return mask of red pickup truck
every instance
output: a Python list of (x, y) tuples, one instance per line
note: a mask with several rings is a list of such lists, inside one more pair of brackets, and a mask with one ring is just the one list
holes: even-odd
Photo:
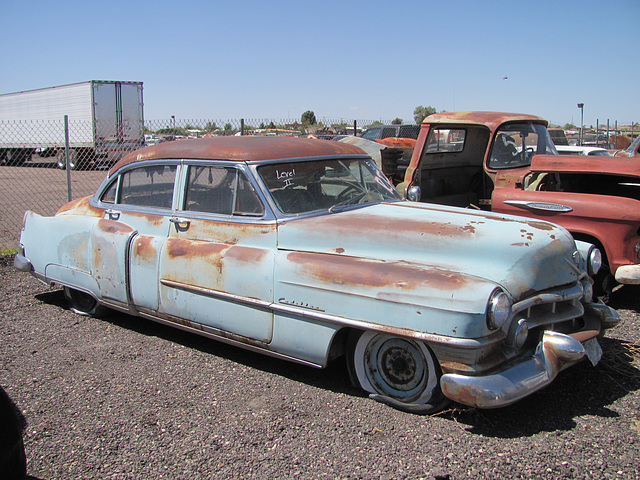
[(593, 243), (602, 251), (604, 267), (596, 278), (596, 292), (605, 299), (617, 284), (640, 284), (640, 162), (635, 158), (559, 156), (547, 130), (547, 121), (537, 116), (494, 112), (449, 112), (430, 115), (424, 119), (410, 163), (398, 188), (410, 200), (486, 210), (547, 220), (565, 227), (576, 239)]

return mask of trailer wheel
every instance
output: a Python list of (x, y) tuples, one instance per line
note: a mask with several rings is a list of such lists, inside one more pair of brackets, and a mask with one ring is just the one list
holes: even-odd
[[(66, 169), (66, 164), (65, 149), (59, 149), (56, 155), (56, 160), (57, 166), (61, 169)], [(69, 149), (69, 162), (71, 170), (75, 170), (77, 165), (76, 154), (75, 149)]]
[(32, 151), (28, 149), (6, 149), (6, 155), (5, 160), (7, 165), (12, 166), (22, 166), (26, 161), (31, 160), (32, 155)]
[[(73, 148), (69, 150), (69, 162), (71, 170), (80, 170), (87, 169), (94, 159), (94, 154), (92, 150), (88, 148), (77, 149)], [(58, 150), (57, 159), (57, 166), (62, 169), (66, 169), (65, 149)]]

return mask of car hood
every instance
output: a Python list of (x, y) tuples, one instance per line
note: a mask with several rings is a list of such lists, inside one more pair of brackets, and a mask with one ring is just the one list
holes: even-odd
[(602, 173), (633, 176), (638, 176), (638, 164), (634, 159), (608, 156), (591, 156), (587, 159), (582, 159), (578, 160), (573, 156), (551, 155), (536, 155), (532, 158), (531, 171), (536, 172), (555, 172), (578, 173)]
[(572, 283), (578, 279), (578, 272), (573, 261), (575, 245), (569, 233), (562, 228), (547, 222), (506, 215), (493, 214), (437, 205), (409, 202), (377, 204), (349, 211), (285, 221), (278, 226), (278, 249), (285, 251), (333, 255), (335, 268), (340, 268), (341, 263), (334, 260), (346, 256), (344, 266), (358, 266), (346, 259), (372, 259), (384, 265), (397, 264), (435, 269), (439, 272), (449, 272), (499, 284), (517, 301), (539, 291)]

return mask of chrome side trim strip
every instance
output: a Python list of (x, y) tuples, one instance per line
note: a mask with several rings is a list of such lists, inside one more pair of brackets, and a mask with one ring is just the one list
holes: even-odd
[(236, 295), (220, 291), (186, 284), (166, 279), (161, 279), (160, 283), (168, 287), (182, 290), (197, 294), (239, 303), (261, 309), (270, 310), (274, 312), (287, 314), (310, 320), (357, 328), (364, 330), (371, 330), (383, 332), (388, 334), (413, 338), (423, 341), (466, 349), (480, 349), (492, 344), (503, 340), (504, 335), (499, 331), (487, 337), (477, 339), (459, 338), (421, 332), (406, 328), (380, 325), (362, 320), (357, 320), (325, 313), (315, 308), (309, 309), (293, 306), (284, 300), (280, 303), (269, 302), (253, 298)]

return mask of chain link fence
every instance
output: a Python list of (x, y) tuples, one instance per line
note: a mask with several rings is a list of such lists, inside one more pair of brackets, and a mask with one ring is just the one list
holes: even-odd
[[(142, 146), (184, 138), (225, 135), (266, 135), (313, 136), (326, 139), (334, 139), (344, 135), (357, 135), (370, 126), (391, 123), (387, 120), (368, 121), (362, 120), (322, 119), (312, 126), (305, 126), (296, 120), (246, 119), (234, 120), (189, 120), (172, 118), (145, 122), (142, 134), (137, 126), (124, 125), (115, 130), (97, 132), (94, 124), (81, 121), (0, 121), (0, 252), (17, 248), (24, 211), (32, 210), (42, 215), (52, 215), (67, 201), (93, 194), (104, 178), (109, 167), (125, 154)], [(616, 124), (614, 134), (623, 137), (627, 144), (606, 145), (610, 148), (625, 148), (640, 130), (637, 125), (621, 126)], [(587, 133), (595, 137), (597, 144), (606, 130), (601, 125), (595, 132), (591, 129), (583, 133), (583, 139), (589, 139)], [(69, 148), (65, 148), (67, 135), (69, 140)], [(612, 133), (606, 128), (607, 139)]]
[[(319, 138), (331, 139), (343, 135), (353, 135), (373, 124), (387, 124), (391, 121), (335, 120), (324, 119), (312, 126), (303, 126), (299, 121), (262, 119), (244, 120), (186, 120), (173, 118), (164, 120), (145, 121), (143, 137), (135, 138), (125, 124), (122, 131), (95, 131), (95, 125), (85, 121), (0, 121), (0, 252), (15, 249), (18, 245), (23, 216), (26, 210), (32, 210), (41, 215), (52, 215), (67, 201), (93, 194), (106, 176), (108, 168), (125, 154), (142, 146), (179, 139), (224, 135), (277, 135), (304, 136), (313, 135)], [(69, 148), (65, 148), (67, 136), (69, 141)]]

